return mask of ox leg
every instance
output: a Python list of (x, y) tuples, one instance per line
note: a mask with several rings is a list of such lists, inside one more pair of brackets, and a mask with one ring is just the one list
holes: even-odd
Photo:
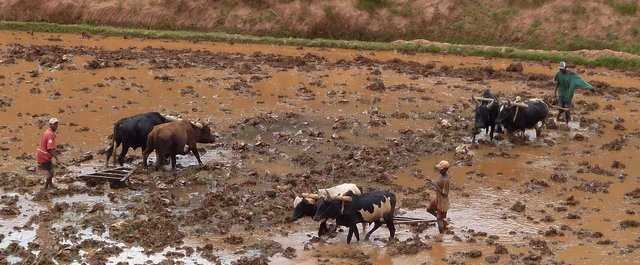
[(490, 137), (490, 141), (492, 142), (494, 137), (495, 125), (489, 127), (490, 129), (490, 134), (489, 132)]
[(148, 148), (143, 149), (143, 154), (142, 152), (143, 158), (143, 166), (146, 168), (148, 168), (148, 158), (149, 154), (153, 151), (153, 148), (150, 147)]
[(203, 164), (200, 157), (199, 153), (196, 146), (194, 145), (195, 146), (191, 146), (190, 148), (192, 152), (196, 158), (200, 166), (204, 165)]
[(367, 231), (367, 226), (369, 225), (365, 222), (366, 223), (361, 223), (362, 225), (362, 233), (366, 235)]
[(112, 141), (109, 146), (106, 150), (105, 152), (106, 156), (105, 167), (108, 167), (109, 161), (112, 155), (113, 149), (117, 148), (116, 147), (114, 144), (114, 142)]
[(165, 155), (157, 150), (156, 151), (156, 163), (155, 165), (156, 171), (160, 170), (163, 163), (165, 159)]
[(128, 152), (129, 147), (130, 148), (127, 144), (123, 143), (122, 151), (121, 152), (119, 156), (118, 161), (121, 167), (123, 165), (125, 157)]
[(353, 229), (351, 225), (349, 228), (347, 239), (347, 244), (350, 244), (353, 234), (353, 232), (354, 234)]
[(369, 240), (371, 234), (375, 231), (380, 227), (381, 227), (382, 223), (378, 221), (375, 221), (374, 227), (365, 235), (365, 240)]
[(357, 224), (353, 224), (352, 228), (353, 230), (357, 241), (360, 241), (359, 232), (358, 227), (357, 229)]
[(393, 220), (393, 216), (389, 216), (391, 217), (386, 217), (385, 220), (386, 225), (389, 231), (390, 237), (390, 239), (393, 239), (395, 236), (395, 226)]
[(171, 166), (173, 171), (177, 170), (176, 169), (176, 156), (175, 154), (170, 156), (171, 160)]
[(539, 138), (543, 136), (542, 133), (542, 129), (545, 125), (545, 120), (542, 120), (539, 127), (536, 127), (536, 138)]
[(327, 227), (326, 220), (320, 223), (319, 231), (318, 232), (318, 236), (320, 237), (328, 233), (328, 229)]

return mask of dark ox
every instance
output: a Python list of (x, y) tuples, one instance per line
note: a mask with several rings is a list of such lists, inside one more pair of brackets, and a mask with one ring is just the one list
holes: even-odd
[(493, 141), (494, 132), (496, 128), (496, 121), (500, 108), (498, 99), (489, 90), (485, 90), (482, 95), (482, 99), (480, 100), (475, 99), (478, 103), (475, 109), (475, 119), (473, 133), (472, 142), (475, 142), (476, 135), (480, 132), (481, 129), (485, 129), (485, 133), (490, 134), (490, 140)]
[[(317, 200), (315, 199), (300, 197), (300, 201), (295, 203), (294, 202), (295, 206), (292, 217), (293, 221), (294, 221), (307, 216), (310, 217), (314, 217), (316, 213), (316, 204)], [(326, 222), (328, 220), (323, 219), (320, 224), (319, 230), (318, 232), (318, 236), (322, 236), (329, 232)]]
[(204, 125), (184, 120), (179, 121), (175, 121), (155, 126), (148, 136), (146, 149), (143, 152), (143, 165), (147, 168), (147, 160), (150, 153), (156, 150), (156, 170), (160, 167), (168, 156), (171, 160), (172, 171), (176, 169), (176, 154), (184, 155), (191, 151), (197, 159), (199, 165), (203, 165), (198, 152), (196, 143), (214, 143), (216, 137), (212, 134), (208, 125)]
[(113, 132), (111, 145), (106, 149), (106, 159), (105, 166), (108, 166), (109, 160), (112, 155), (114, 158), (114, 165), (116, 160), (115, 158), (116, 148), (122, 144), (122, 150), (119, 156), (118, 161), (121, 166), (124, 162), (124, 159), (130, 147), (131, 149), (141, 148), (143, 152), (147, 144), (147, 136), (152, 130), (154, 126), (172, 121), (173, 120), (164, 116), (157, 112), (148, 112), (121, 119), (116, 122), (113, 127)]
[[(503, 127), (510, 133), (521, 131), (523, 136), (526, 129), (531, 129), (535, 127), (536, 131), (536, 137), (541, 136), (541, 129), (545, 122), (549, 114), (549, 107), (545, 102), (539, 99), (532, 99), (525, 103), (505, 103), (501, 108), (496, 122)], [(542, 122), (542, 126), (536, 128), (537, 122)]]
[[(316, 204), (318, 201), (319, 196), (316, 198), (306, 197), (303, 193), (303, 196), (296, 196), (293, 203), (294, 211), (293, 209), (292, 221), (295, 221), (304, 217), (314, 217), (317, 209)], [(347, 194), (354, 195), (352, 194), (361, 195), (361, 189), (356, 185), (352, 183), (345, 183), (330, 188), (324, 189), (319, 189), (318, 193), (327, 196), (337, 196)], [(327, 228), (326, 219), (321, 221), (318, 233), (318, 237), (328, 233), (329, 229)], [(367, 226), (363, 225), (363, 233), (365, 230)]]
[(317, 208), (316, 213), (313, 219), (316, 221), (327, 219), (335, 219), (337, 225), (345, 226), (349, 228), (347, 239), (347, 243), (349, 244), (354, 233), (356, 238), (359, 242), (359, 233), (357, 227), (358, 222), (366, 224), (375, 223), (374, 227), (366, 234), (365, 240), (368, 240), (371, 234), (383, 224), (386, 224), (390, 234), (391, 240), (395, 235), (395, 229), (393, 221), (396, 203), (396, 198), (393, 193), (381, 191), (377, 191), (358, 195), (350, 195), (351, 200), (325, 199), (321, 199), (317, 204)]

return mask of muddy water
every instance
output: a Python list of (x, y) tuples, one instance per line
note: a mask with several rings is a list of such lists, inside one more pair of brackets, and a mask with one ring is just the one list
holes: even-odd
[[(109, 217), (106, 226), (119, 218), (134, 216), (135, 203), (158, 191), (145, 187), (144, 183), (153, 183), (170, 193), (175, 205), (169, 207), (174, 216), (185, 216), (200, 206), (207, 193), (215, 190), (220, 183), (245, 187), (240, 192), (265, 192), (289, 182), (269, 182), (260, 176), (295, 177), (317, 170), (292, 159), (307, 152), (318, 163), (332, 164), (331, 156), (341, 152), (340, 145), (385, 149), (399, 139), (404, 130), (441, 132), (441, 118), (461, 125), (473, 119), (469, 99), (473, 92), (488, 88), (509, 96), (526, 91), (538, 98), (552, 93), (551, 88), (532, 87), (525, 79), (492, 79), (471, 81), (463, 76), (437, 75), (426, 76), (401, 73), (381, 67), (379, 75), (373, 74), (375, 67), (355, 66), (340, 68), (318, 65), (312, 70), (297, 68), (280, 69), (259, 61), (260, 73), (242, 74), (235, 70), (204, 66), (162, 69), (152, 68), (149, 58), (123, 60), (124, 67), (92, 70), (83, 67), (93, 56), (77, 55), (60, 70), (44, 69), (32, 78), (30, 71), (38, 69), (37, 61), (16, 60), (16, 64), (0, 64), (0, 95), (14, 100), (0, 112), (2, 159), (1, 172), (15, 172), (37, 180), (39, 172), (24, 171), (33, 165), (33, 158), (20, 156), (33, 154), (41, 131), (38, 122), (53, 114), (61, 120), (59, 142), (66, 145), (62, 160), (69, 161), (91, 151), (96, 158), (70, 168), (68, 176), (99, 169), (103, 161), (97, 151), (103, 148), (113, 122), (122, 117), (148, 111), (177, 114), (190, 119), (213, 119), (215, 130), (223, 135), (222, 146), (207, 146), (203, 159), (209, 165), (220, 164), (237, 166), (239, 172), (226, 168), (210, 176), (206, 172), (181, 178), (197, 164), (192, 156), (181, 156), (178, 162), (183, 167), (175, 177), (169, 173), (135, 174), (133, 190), (108, 190), (118, 199), (113, 203), (109, 196), (83, 193), (55, 196), (48, 202), (34, 203), (30, 194), (19, 194), (20, 216), (0, 218), (1, 250), (14, 241), (23, 246), (45, 237), (44, 233), (55, 233), (86, 214), (66, 213), (38, 232), (38, 224), (19, 230), (31, 217), (57, 203), (94, 205), (103, 204)], [(152, 253), (140, 246), (116, 240), (109, 232), (99, 233), (89, 229), (78, 229), (73, 245), (89, 238), (122, 248), (120, 253), (107, 257), (107, 263), (128, 262), (132, 264), (164, 261), (169, 252), (186, 254), (182, 247), (198, 248), (211, 243), (222, 264), (229, 264), (243, 257), (257, 257), (263, 252), (246, 247), (261, 240), (273, 240), (295, 250), (296, 257), (288, 258), (279, 253), (270, 258), (272, 264), (355, 264), (366, 262), (377, 264), (438, 264), (462, 261), (466, 264), (485, 264), (485, 257), (493, 255), (496, 243), (503, 245), (513, 254), (522, 256), (541, 252), (530, 245), (531, 240), (545, 240), (552, 254), (541, 254), (540, 263), (562, 261), (573, 264), (630, 264), (638, 259), (638, 228), (620, 228), (622, 220), (638, 220), (639, 203), (624, 196), (640, 186), (640, 166), (637, 161), (640, 100), (633, 93), (611, 94), (605, 90), (601, 96), (577, 94), (576, 98), (600, 106), (594, 111), (581, 106), (574, 113), (574, 122), (556, 129), (545, 129), (542, 137), (529, 130), (525, 141), (503, 137), (489, 144), (487, 135), (478, 135), (484, 144), (470, 146), (474, 154), (470, 163), (458, 158), (451, 147), (406, 158), (406, 165), (389, 171), (393, 181), (384, 184), (341, 176), (364, 187), (391, 189), (400, 197), (398, 214), (431, 219), (424, 209), (427, 192), (415, 191), (424, 185), (424, 178), (436, 178), (433, 165), (444, 158), (453, 162), (450, 219), (451, 234), (438, 235), (434, 226), (418, 233), (409, 225), (398, 225), (397, 237), (402, 243), (415, 236), (431, 246), (411, 253), (394, 253), (386, 242), (388, 231), (383, 227), (374, 233), (371, 241), (346, 245), (346, 231), (339, 231), (336, 237), (313, 244), (318, 225), (308, 219), (249, 230), (241, 224), (234, 224), (228, 233), (244, 238), (240, 245), (225, 243), (226, 234), (216, 233), (203, 224), (185, 225), (180, 230), (186, 234), (182, 244), (165, 247)], [(395, 59), (465, 69), (488, 66), (500, 70), (509, 66), (511, 60), (428, 54), (408, 55), (391, 52), (370, 52), (257, 45), (129, 39), (96, 36), (87, 40), (77, 35), (1, 32), (0, 43), (5, 51), (7, 44), (85, 46), (109, 50), (151, 47), (170, 49), (186, 49), (250, 55), (256, 52), (285, 56), (303, 56), (308, 53), (323, 57), (331, 63), (363, 56), (384, 61)], [(585, 79), (604, 82), (614, 87), (639, 88), (640, 80), (631, 74), (603, 69), (579, 69)], [(300, 114), (299, 122), (249, 126), (233, 131), (230, 126), (268, 112), (281, 118), (287, 112)], [(449, 145), (470, 144), (469, 129), (461, 126), (434, 138)], [(524, 62), (525, 74), (554, 75), (555, 65)], [(365, 88), (377, 75), (387, 86), (406, 85), (417, 89), (374, 91)], [(211, 262), (197, 252), (175, 259), (188, 264)], [(618, 150), (610, 151), (602, 146), (622, 136), (626, 137), (626, 143)], [(235, 91), (228, 88), (245, 80), (249, 91)], [(483, 257), (469, 258), (460, 253), (480, 249)], [(79, 263), (86, 262), (94, 249), (81, 250)], [(581, 230), (603, 233), (601, 238), (585, 238)], [(608, 188), (594, 192), (587, 190), (599, 183), (608, 183)], [(131, 151), (133, 167), (139, 163), (140, 150)], [(510, 209), (517, 200), (527, 207), (521, 212)], [(615, 118), (623, 119), (624, 130), (614, 130)], [(344, 129), (331, 128), (342, 118), (349, 126)], [(240, 151), (232, 146), (248, 146), (259, 151)], [(510, 262), (511, 256), (500, 255), (499, 264)], [(562, 232), (562, 237), (547, 233), (552, 227)], [(189, 183), (204, 176), (208, 184)], [(400, 152), (390, 154), (389, 161), (404, 155)], [(170, 75), (174, 81), (163, 81), (156, 77)], [(9, 263), (18, 263), (20, 258), (10, 256)], [(614, 161), (622, 163), (624, 167), (612, 168)], [(408, 203), (411, 199), (419, 201), (418, 205)], [(561, 174), (565, 179), (551, 178)], [(609, 172), (599, 172), (594, 166)]]

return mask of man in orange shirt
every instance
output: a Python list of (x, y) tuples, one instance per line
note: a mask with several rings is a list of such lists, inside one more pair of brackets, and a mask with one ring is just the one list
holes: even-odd
[(54, 176), (54, 172), (53, 167), (52, 158), (56, 158), (55, 159), (58, 164), (59, 162), (57, 155), (55, 139), (58, 126), (58, 120), (55, 118), (51, 118), (48, 123), (49, 127), (43, 134), (37, 151), (36, 158), (39, 169), (47, 171), (47, 177), (45, 185), (45, 189), (49, 189), (51, 187), (55, 188), (52, 182)]

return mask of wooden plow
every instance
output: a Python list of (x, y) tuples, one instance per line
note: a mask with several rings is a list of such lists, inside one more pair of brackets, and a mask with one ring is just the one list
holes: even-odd
[(437, 221), (433, 219), (428, 219), (411, 217), (397, 216), (395, 216), (394, 219), (394, 224), (410, 224), (429, 223), (436, 223)]
[(107, 169), (96, 171), (96, 172), (79, 175), (78, 178), (85, 180), (89, 185), (94, 185), (101, 181), (109, 181), (112, 187), (120, 187), (125, 186), (129, 178), (136, 168), (122, 166), (120, 167)]

